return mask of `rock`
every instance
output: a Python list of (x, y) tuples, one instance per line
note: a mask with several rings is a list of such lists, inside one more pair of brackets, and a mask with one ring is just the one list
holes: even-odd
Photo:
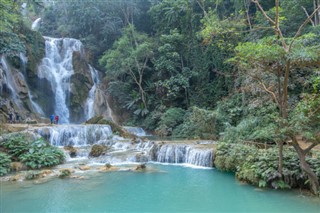
[(53, 171), (51, 170), (44, 170), (40, 171), (39, 177), (41, 177), (42, 178), (47, 176), (48, 175), (53, 173)]
[(40, 172), (38, 171), (31, 171), (27, 173), (25, 177), (26, 180), (31, 180), (38, 179), (40, 176)]
[(18, 174), (9, 178), (9, 181), (19, 181), (24, 179), (24, 178), (22, 174)]
[(69, 152), (70, 157), (73, 158), (77, 156), (77, 149), (70, 145), (68, 146), (64, 146), (64, 149)]
[(90, 170), (92, 168), (86, 165), (84, 166), (80, 166), (79, 169), (83, 171)]
[(105, 154), (105, 153), (108, 149), (108, 147), (107, 146), (95, 144), (96, 145), (93, 145), (89, 154), (90, 157), (98, 157), (104, 154)]
[(18, 172), (19, 171), (26, 170), (27, 168), (23, 163), (19, 162), (12, 162), (10, 166), (11, 170), (14, 171)]
[(146, 164), (142, 164), (138, 165), (135, 169), (135, 171), (141, 171), (141, 172), (146, 170)]
[(71, 175), (74, 171), (75, 170), (69, 169), (61, 169), (60, 171), (59, 178), (64, 178), (72, 176)]

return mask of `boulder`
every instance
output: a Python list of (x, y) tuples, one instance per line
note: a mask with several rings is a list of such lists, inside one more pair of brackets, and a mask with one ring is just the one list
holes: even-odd
[(69, 152), (70, 157), (73, 158), (77, 156), (77, 149), (70, 145), (68, 146), (64, 146), (64, 149)]
[(107, 146), (95, 144), (96, 145), (93, 145), (89, 154), (90, 157), (98, 157), (104, 154), (105, 154), (105, 153), (108, 149), (108, 147)]

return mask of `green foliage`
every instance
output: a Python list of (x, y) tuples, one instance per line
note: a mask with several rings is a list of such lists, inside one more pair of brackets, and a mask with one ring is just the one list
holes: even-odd
[(10, 166), (11, 160), (9, 155), (3, 152), (0, 152), (0, 176), (2, 176), (6, 174), (10, 171)]
[(167, 136), (172, 134), (173, 129), (183, 122), (185, 113), (185, 110), (184, 110), (180, 108), (170, 108), (162, 115), (160, 120), (159, 123), (159, 127), (155, 130), (161, 135)]
[(18, 160), (22, 162), (27, 166), (33, 169), (37, 169), (45, 167), (50, 167), (59, 164), (63, 162), (65, 157), (63, 152), (59, 149), (50, 145), (50, 144), (43, 139), (40, 139), (33, 141), (33, 139), (26, 136), (22, 134), (16, 134), (4, 140), (1, 144), (3, 146), (13, 159)]
[[(281, 179), (278, 170), (278, 150), (276, 147), (265, 149), (259, 149), (253, 146), (239, 144), (219, 143), (216, 152), (215, 165), (219, 170), (236, 172), (236, 175), (239, 179), (261, 187), (284, 188), (293, 188), (300, 187), (304, 188), (307, 187), (305, 183), (307, 179), (307, 175), (301, 171), (298, 156), (292, 148), (285, 148), (284, 151), (283, 179)], [(319, 172), (317, 168), (320, 162), (319, 156), (306, 158), (308, 162), (314, 170), (320, 179)]]
[(188, 114), (187, 114), (185, 119), (183, 123), (174, 130), (174, 135), (179, 137), (194, 138), (215, 139), (216, 137), (216, 113), (212, 111), (203, 109), (196, 107), (192, 107)]
[(64, 169), (60, 170), (59, 178), (60, 177), (61, 178), (65, 178), (71, 176), (71, 170), (69, 169)]
[(49, 167), (57, 165), (62, 163), (63, 162), (65, 157), (63, 152), (59, 149), (50, 145), (50, 144), (42, 139), (40, 139), (31, 143), (28, 147), (28, 151), (20, 155), (19, 158), (25, 165), (33, 169), (37, 169), (45, 167)]

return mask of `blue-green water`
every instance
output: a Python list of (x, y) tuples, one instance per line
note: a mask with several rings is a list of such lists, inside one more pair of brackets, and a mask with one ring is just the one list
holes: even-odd
[(233, 174), (223, 173), (216, 170), (195, 169), (175, 166), (153, 165), (147, 166), (154, 167), (164, 172), (146, 173), (123, 172), (100, 173), (87, 180), (65, 179), (55, 179), (47, 183), (35, 185), (30, 183), (1, 183), (1, 204), (0, 212), (122, 212), (305, 212), (320, 212), (320, 200), (316, 198), (305, 197), (296, 192), (290, 192), (271, 190), (258, 190), (254, 187), (238, 183), (235, 179)]

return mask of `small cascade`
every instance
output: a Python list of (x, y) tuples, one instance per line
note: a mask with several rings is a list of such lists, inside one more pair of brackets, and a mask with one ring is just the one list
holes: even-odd
[[(27, 88), (28, 92), (28, 97), (33, 109), (33, 111), (39, 114), (44, 115), (44, 113), (40, 106), (35, 102), (33, 101), (33, 97), (29, 88)], [(22, 67), (22, 71), (23, 75), (20, 76), (24, 82), (26, 82), (25, 78), (26, 74), (26, 68), (28, 60), (26, 56), (22, 53), (19, 54), (19, 55)], [(26, 84), (27, 86), (27, 83)]]
[(1, 63), (5, 73), (5, 77), (3, 79), (6, 86), (10, 92), (10, 95), (12, 99), (17, 105), (20, 108), (22, 108), (22, 103), (18, 96), (17, 95), (17, 86), (14, 79), (13, 74), (7, 61), (5, 57), (3, 56), (1, 56)]
[(135, 135), (139, 137), (147, 136), (147, 135), (143, 128), (139, 127), (133, 127), (125, 126), (124, 128), (130, 133)]
[(39, 78), (46, 78), (50, 82), (52, 90), (55, 94), (55, 105), (54, 107), (56, 115), (59, 115), (61, 123), (69, 123), (69, 119), (70, 113), (67, 105), (67, 101), (70, 91), (70, 78), (74, 73), (72, 61), (73, 52), (77, 51), (78, 52), (83, 53), (82, 43), (78, 40), (70, 38), (53, 38), (45, 37), (46, 41), (45, 43), (46, 47), (46, 57), (42, 60), (42, 64), (39, 66), (38, 73)]
[(91, 66), (89, 66), (91, 74), (92, 80), (94, 83), (92, 87), (89, 92), (89, 95), (86, 101), (86, 107), (85, 114), (86, 120), (88, 120), (93, 117), (95, 116), (94, 107), (95, 94), (97, 87), (97, 86), (100, 82), (99, 78), (98, 71)]
[(198, 166), (207, 167), (213, 167), (213, 158), (214, 156), (212, 148), (197, 147), (197, 145), (191, 144), (164, 144), (154, 143), (153, 147), (149, 151), (149, 156), (150, 160), (163, 163), (173, 163), (178, 164), (185, 163)]
[(47, 139), (52, 145), (57, 146), (85, 146), (94, 144), (98, 144), (99, 142), (104, 141), (108, 139), (112, 136), (112, 131), (110, 125), (72, 125), (64, 126), (56, 125), (58, 126), (47, 127), (41, 128), (37, 130), (38, 134)]
[(31, 29), (36, 31), (37, 30), (39, 29), (40, 25), (41, 18), (39, 18), (35, 20), (32, 24)]

